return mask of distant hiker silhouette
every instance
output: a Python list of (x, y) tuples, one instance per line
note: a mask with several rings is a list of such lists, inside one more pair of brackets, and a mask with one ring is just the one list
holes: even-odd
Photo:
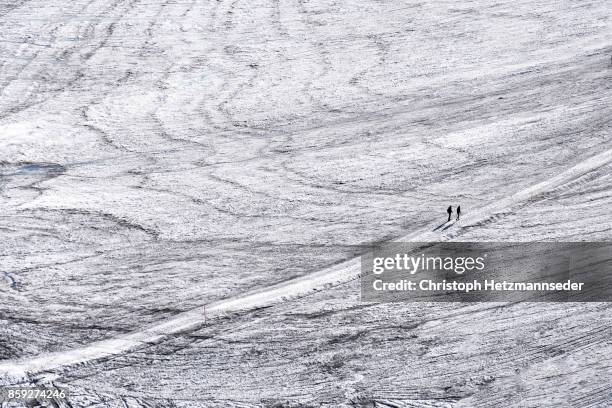
[(448, 221), (452, 220), (451, 219), (452, 211), (452, 206), (449, 206), (447, 210), (448, 216)]
[(456, 220), (459, 220), (460, 219), (460, 215), (461, 211), (460, 206), (458, 206), (456, 212), (457, 210), (457, 216)]

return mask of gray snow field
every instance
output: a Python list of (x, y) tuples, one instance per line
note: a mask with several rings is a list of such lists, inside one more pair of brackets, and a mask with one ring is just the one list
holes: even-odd
[[(50, 384), (71, 390), (71, 398), (57, 407), (277, 407), (609, 407), (612, 403), (612, 310), (607, 303), (370, 304), (359, 302), (358, 255), (371, 243), (397, 240), (524, 241), (612, 241), (612, 9), (609, 1), (489, 1), (253, 0), (0, 0), (0, 384)], [(449, 204), (461, 204), (464, 218), (445, 231), (436, 230)]]

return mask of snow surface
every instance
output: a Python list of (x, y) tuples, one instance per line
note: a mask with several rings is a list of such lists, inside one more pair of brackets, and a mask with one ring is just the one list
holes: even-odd
[[(212, 1), (32, 0), (0, 3), (0, 373), (0, 383), (51, 381), (74, 391), (73, 406), (369, 406), (565, 406), (607, 406), (610, 386), (585, 380), (609, 375), (610, 311), (606, 304), (371, 305), (359, 303), (356, 258), (369, 243), (393, 240), (610, 240), (611, 109), (612, 35), (608, 2), (504, 1), (500, 2), (330, 1)], [(449, 204), (462, 206), (463, 220), (443, 232), (436, 231)]]

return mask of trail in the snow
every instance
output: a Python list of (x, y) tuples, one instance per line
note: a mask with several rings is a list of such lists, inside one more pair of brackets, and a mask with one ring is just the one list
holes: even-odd
[[(150, 327), (124, 335), (67, 351), (44, 354), (27, 359), (7, 361), (0, 363), (0, 380), (17, 383), (24, 380), (30, 375), (52, 370), (67, 366), (89, 362), (136, 350), (148, 345), (158, 343), (170, 336), (195, 330), (205, 325), (207, 320), (235, 312), (245, 311), (269, 306), (277, 303), (309, 294), (327, 287), (351, 281), (359, 277), (360, 271), (360, 258), (355, 258), (311, 274), (239, 296), (218, 301), (180, 314)], [(568, 169), (554, 177), (520, 191), (504, 199), (465, 214), (461, 220), (458, 228), (449, 228), (457, 222), (452, 221), (437, 227), (432, 231), (431, 225), (397, 239), (396, 241), (438, 241), (454, 238), (467, 228), (472, 228), (501, 216), (511, 208), (535, 198), (540, 194), (557, 188), (575, 180), (588, 173), (612, 162), (612, 148), (592, 157)]]

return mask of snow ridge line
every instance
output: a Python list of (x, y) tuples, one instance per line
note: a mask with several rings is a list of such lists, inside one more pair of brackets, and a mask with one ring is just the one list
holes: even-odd
[[(220, 300), (179, 314), (167, 320), (140, 330), (66, 351), (47, 353), (29, 358), (0, 362), (0, 383), (20, 383), (33, 375), (58, 369), (64, 367), (96, 361), (140, 349), (149, 345), (157, 344), (173, 335), (197, 330), (205, 325), (208, 319), (212, 319), (232, 313), (242, 312), (265, 307), (312, 293), (334, 285), (345, 283), (358, 278), (360, 274), (360, 258), (358, 257), (307, 275), (234, 297)], [(519, 204), (526, 202), (544, 192), (552, 190), (612, 162), (612, 148), (587, 159), (551, 178), (520, 191), (506, 198), (485, 206), (465, 216), (461, 221), (461, 228), (472, 227)], [(439, 241), (458, 235), (460, 230), (453, 233), (441, 233), (432, 231), (431, 227), (427, 226), (394, 241)]]

